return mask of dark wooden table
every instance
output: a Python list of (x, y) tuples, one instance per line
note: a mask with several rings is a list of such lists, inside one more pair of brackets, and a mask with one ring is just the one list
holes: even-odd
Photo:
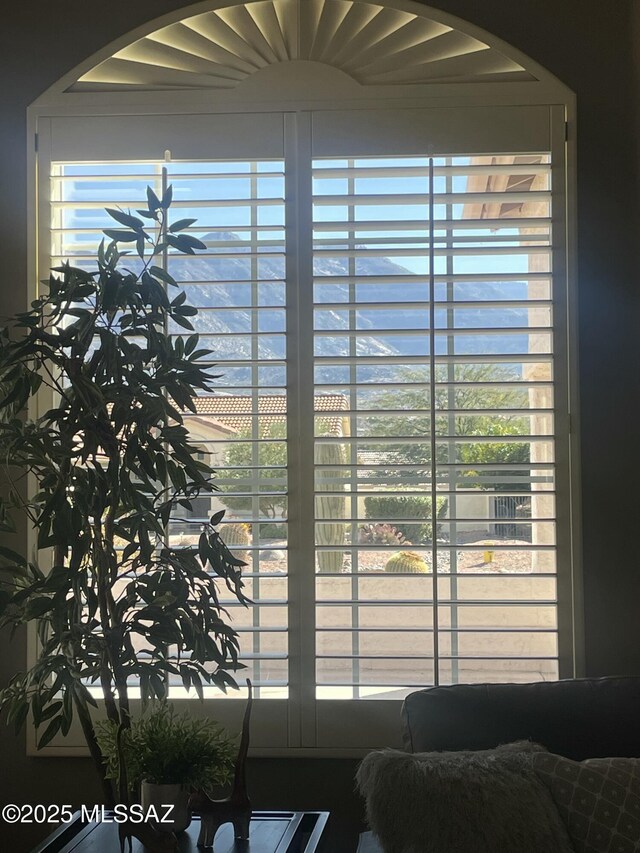
[[(219, 829), (214, 840), (213, 853), (320, 853), (323, 834), (329, 816), (329, 812), (254, 812), (250, 827), (250, 838), (248, 842), (234, 842), (232, 824), (226, 824)], [(116, 823), (86, 823), (81, 820), (81, 815), (78, 811), (69, 824), (64, 824), (35, 849), (33, 853), (104, 853), (119, 853), (118, 828)], [(191, 825), (178, 839), (179, 853), (201, 853), (206, 848), (198, 848), (196, 843), (200, 827), (200, 819), (194, 816)], [(134, 838), (132, 853), (144, 853), (144, 846)]]

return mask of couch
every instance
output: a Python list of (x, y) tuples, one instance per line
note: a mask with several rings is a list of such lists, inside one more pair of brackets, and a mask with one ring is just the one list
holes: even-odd
[[(405, 749), (408, 753), (432, 753), (489, 750), (518, 741), (530, 741), (543, 745), (550, 753), (575, 761), (616, 756), (640, 759), (640, 676), (577, 679), (529, 684), (499, 684), (457, 685), (427, 688), (408, 695), (402, 707), (402, 730)], [(382, 850), (369, 832), (361, 835), (360, 853)], [(379, 799), (367, 798), (370, 818), (374, 827), (376, 815), (371, 809), (381, 808)], [(363, 763), (374, 767), (376, 758), (370, 755)], [(420, 771), (415, 778), (421, 780)]]
[(423, 689), (407, 696), (402, 709), (403, 742), (406, 750), (412, 752), (475, 750), (494, 748), (498, 745), (524, 739), (543, 744), (549, 751), (578, 761), (588, 758), (612, 756), (640, 757), (640, 676), (575, 679), (527, 684), (502, 684), (456, 685)]

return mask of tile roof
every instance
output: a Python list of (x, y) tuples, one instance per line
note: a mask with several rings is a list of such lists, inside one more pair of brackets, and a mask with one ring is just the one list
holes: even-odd
[[(235, 432), (245, 432), (251, 428), (252, 418), (256, 411), (255, 398), (250, 395), (234, 395), (216, 394), (196, 398), (195, 402), (198, 417), (212, 418), (227, 430)], [(342, 435), (344, 417), (336, 413), (348, 410), (348, 399), (342, 394), (323, 394), (314, 396), (314, 412), (327, 412), (326, 424), (321, 424), (322, 431), (332, 435)], [(285, 424), (287, 413), (287, 399), (285, 394), (257, 395), (257, 411), (260, 418), (260, 427), (263, 434), (267, 433), (272, 425)]]

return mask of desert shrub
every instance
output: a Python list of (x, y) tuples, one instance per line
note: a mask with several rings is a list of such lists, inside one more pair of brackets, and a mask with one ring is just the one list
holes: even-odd
[(286, 523), (280, 524), (260, 524), (259, 530), (260, 540), (278, 540), (287, 539), (288, 534)]
[[(366, 497), (364, 502), (366, 518), (386, 519), (393, 520), (393, 527), (403, 536), (417, 544), (432, 541), (433, 535), (433, 528), (430, 520), (432, 501), (430, 495), (398, 495), (394, 496), (377, 495)], [(436, 519), (443, 519), (446, 515), (448, 504), (447, 499), (439, 496), (436, 500)], [(436, 536), (440, 533), (441, 525), (436, 525)], [(395, 519), (404, 519), (396, 522)]]

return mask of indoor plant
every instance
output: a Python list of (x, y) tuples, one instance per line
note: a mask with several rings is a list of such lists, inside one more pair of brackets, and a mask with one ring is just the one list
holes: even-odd
[[(138, 786), (143, 807), (171, 804), (175, 805), (170, 828), (180, 832), (189, 825), (188, 800), (191, 790), (208, 791), (229, 781), (234, 762), (236, 749), (234, 742), (214, 720), (192, 716), (187, 712), (178, 713), (165, 701), (151, 703), (142, 715), (132, 720), (131, 725), (122, 737), (122, 753), (126, 766), (130, 793), (137, 793)], [(110, 721), (105, 721), (97, 725), (97, 740), (106, 761), (108, 777), (115, 781), (119, 778), (120, 766), (117, 742), (117, 725)]]
[[(241, 562), (228, 551), (215, 528), (224, 513), (218, 513), (203, 527), (197, 546), (171, 547), (165, 532), (176, 504), (190, 508), (190, 499), (215, 491), (214, 471), (199, 458), (184, 423), (183, 411), (194, 410), (193, 395), (212, 391), (211, 353), (201, 347), (189, 319), (197, 313), (179, 289), (172, 299), (168, 291), (177, 284), (166, 269), (169, 250), (190, 254), (205, 244), (182, 231), (195, 220), (168, 221), (171, 187), (159, 198), (149, 187), (141, 218), (119, 210), (108, 211), (120, 227), (109, 231), (97, 251), (95, 271), (64, 264), (56, 269), (29, 310), (16, 316), (0, 338), (0, 450), (10, 487), (0, 506), (0, 525), (11, 531), (11, 509), (24, 511), (36, 532), (40, 560), (1, 548), (0, 624), (14, 628), (36, 621), (39, 641), (36, 661), (25, 672), (17, 674), (0, 695), (0, 704), (19, 730), (30, 711), (36, 728), (45, 725), (38, 746), (46, 745), (59, 731), (66, 735), (76, 715), (102, 782), (106, 804), (115, 803), (89, 707), (98, 705), (90, 685), (98, 685), (108, 721), (125, 730), (130, 726), (129, 682), (139, 684), (142, 701), (164, 697), (170, 674), (201, 696), (203, 681), (224, 689), (235, 682), (228, 670), (236, 668), (239, 648), (236, 632), (224, 621), (216, 584), (216, 577), (243, 603)], [(49, 408), (42, 414), (32, 412), (35, 396), (49, 393)], [(168, 334), (170, 323), (190, 331), (188, 338)], [(36, 488), (25, 498), (19, 479), (34, 481)], [(120, 243), (134, 244), (136, 254), (126, 255), (118, 249)], [(48, 571), (43, 567), (46, 553), (52, 556)]]

